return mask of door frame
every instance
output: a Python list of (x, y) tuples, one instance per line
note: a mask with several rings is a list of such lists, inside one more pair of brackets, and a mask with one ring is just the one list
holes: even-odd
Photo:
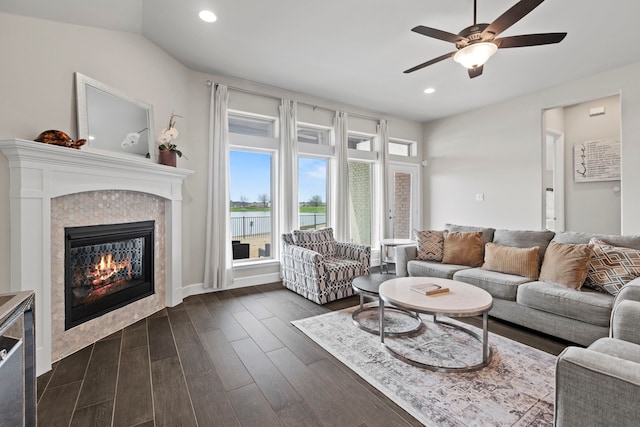
[(419, 164), (400, 162), (389, 162), (387, 174), (387, 182), (388, 186), (387, 203), (388, 210), (385, 214), (385, 228), (386, 232), (384, 238), (393, 237), (393, 215), (395, 208), (395, 173), (405, 173), (410, 175), (411, 179), (411, 208), (409, 235), (407, 238), (412, 238), (412, 230), (421, 228), (421, 217), (420, 213), (422, 204), (419, 199), (421, 184), (421, 169)]

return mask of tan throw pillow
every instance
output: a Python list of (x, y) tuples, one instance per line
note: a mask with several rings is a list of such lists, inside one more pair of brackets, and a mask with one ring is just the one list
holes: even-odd
[(486, 243), (485, 248), (484, 262), (482, 269), (521, 276), (533, 279), (537, 279), (539, 275), (539, 260), (538, 255), (540, 247), (536, 246), (529, 248), (521, 248), (504, 246), (493, 243)]
[(437, 231), (429, 230), (421, 231), (415, 230), (415, 235), (418, 242), (417, 247), (417, 259), (420, 260), (441, 262), (443, 257), (444, 243), (444, 231)]
[(563, 244), (555, 241), (551, 241), (546, 251), (542, 265), (539, 280), (556, 284), (568, 288), (578, 290), (582, 287), (588, 272), (591, 253), (591, 247), (587, 244)]
[(463, 265), (473, 267), (480, 267), (483, 263), (483, 253), (484, 245), (482, 232), (444, 232), (444, 246), (442, 263), (449, 264)]
[(622, 288), (627, 283), (640, 276), (640, 251), (636, 249), (627, 248), (610, 245), (603, 241), (596, 239), (591, 239), (592, 251), (587, 278), (584, 286), (586, 286), (615, 296)]

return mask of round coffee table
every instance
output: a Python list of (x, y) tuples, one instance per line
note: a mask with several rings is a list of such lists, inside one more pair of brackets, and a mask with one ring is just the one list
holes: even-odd
[[(352, 314), (353, 321), (356, 326), (365, 331), (375, 335), (379, 335), (379, 321), (377, 317), (379, 310), (378, 306), (364, 306), (364, 299), (366, 295), (379, 301), (379, 295), (378, 290), (381, 284), (396, 277), (395, 275), (387, 274), (372, 274), (367, 276), (359, 276), (354, 278), (352, 282), (352, 288), (360, 294), (360, 306)], [(418, 314), (404, 309), (392, 307), (387, 307), (387, 311), (391, 311), (409, 317), (413, 320), (410, 325), (406, 328), (398, 330), (387, 330), (384, 335), (392, 337), (408, 335), (416, 332), (420, 330), (422, 326), (422, 321)], [(368, 327), (363, 323), (362, 319), (366, 314), (371, 314), (376, 316), (374, 323), (376, 328)]]
[[(475, 364), (457, 367), (450, 367), (424, 363), (410, 358), (397, 352), (384, 342), (385, 333), (380, 334), (382, 346), (395, 357), (412, 365), (439, 372), (465, 372), (480, 369), (488, 365), (492, 357), (492, 350), (488, 344), (488, 313), (493, 305), (492, 297), (489, 293), (478, 287), (465, 283), (447, 279), (424, 277), (405, 277), (386, 281), (380, 285), (379, 290), (380, 303), (379, 308), (379, 330), (385, 332), (385, 321), (384, 317), (385, 305), (396, 308), (434, 316), (434, 322), (465, 332), (482, 343), (482, 362)], [(483, 330), (482, 337), (475, 332), (460, 325), (436, 319), (439, 315), (451, 317), (469, 317), (483, 315)], [(449, 292), (427, 296), (412, 289), (412, 286), (428, 283), (449, 288)]]

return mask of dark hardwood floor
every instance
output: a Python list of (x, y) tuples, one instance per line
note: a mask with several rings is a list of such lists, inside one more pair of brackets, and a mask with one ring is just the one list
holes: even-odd
[[(356, 305), (359, 299), (355, 297), (319, 306), (287, 290), (280, 283), (187, 297), (179, 306), (160, 311), (55, 363), (52, 370), (38, 378), (38, 422), (40, 426), (296, 426), (417, 426), (421, 424), (292, 326), (290, 321)], [(556, 355), (568, 344), (495, 320), (490, 321), (490, 331), (509, 337)]]

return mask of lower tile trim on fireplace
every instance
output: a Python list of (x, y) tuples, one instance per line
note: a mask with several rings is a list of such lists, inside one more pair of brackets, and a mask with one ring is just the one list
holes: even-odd
[[(165, 273), (165, 212), (164, 199), (150, 194), (128, 191), (108, 190), (77, 193), (51, 199), (51, 244), (52, 250), (51, 265), (52, 361), (56, 361), (157, 311), (165, 307), (166, 278)], [(64, 260), (65, 242), (65, 228), (94, 225), (127, 223), (154, 220), (154, 279), (155, 293), (78, 325), (69, 329), (65, 328), (65, 264)]]

